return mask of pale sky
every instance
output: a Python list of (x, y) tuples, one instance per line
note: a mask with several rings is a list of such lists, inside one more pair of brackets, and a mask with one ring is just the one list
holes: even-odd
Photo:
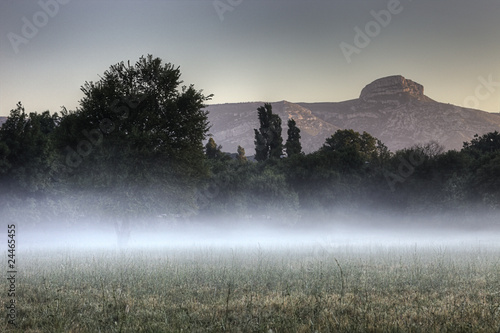
[[(183, 81), (214, 96), (212, 103), (244, 102), (249, 101), (333, 102), (357, 98), (365, 85), (380, 77), (399, 74), (424, 85), (426, 95), (438, 101), (477, 108), (492, 112), (500, 112), (500, 5), (499, 0), (363, 0), (150, 0), (130, 1), (46, 0), (0, 0), (0, 115), (6, 116), (21, 101), (28, 112), (49, 110), (58, 113), (62, 105), (71, 110), (76, 108), (82, 96), (80, 88), (86, 81), (97, 81), (102, 73), (115, 63), (130, 60), (133, 64), (142, 55), (150, 54), (180, 67)], [(341, 45), (351, 45), (349, 57), (344, 55)]]

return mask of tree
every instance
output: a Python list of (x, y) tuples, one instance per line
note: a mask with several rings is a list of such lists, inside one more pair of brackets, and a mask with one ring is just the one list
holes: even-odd
[(283, 152), (281, 119), (277, 114), (273, 114), (271, 104), (267, 103), (257, 109), (260, 125), (259, 130), (255, 129), (256, 161), (264, 161), (270, 158), (280, 158)]
[(10, 155), (10, 151), (9, 148), (5, 142), (0, 141), (0, 178), (1, 180), (3, 175), (7, 174), (11, 167), (11, 166), (8, 160), (8, 156)]
[(495, 153), (489, 154), (481, 158), (481, 162), (472, 175), (471, 186), (475, 196), (481, 198), (482, 202), (487, 208), (500, 209), (500, 152)]
[(239, 146), (238, 145), (237, 152), (237, 160), (241, 163), (245, 163), (247, 162), (247, 158), (245, 154), (245, 149), (243, 147)]
[(466, 211), (471, 209), (467, 201), (471, 199), (469, 195), (471, 191), (471, 179), (476, 172), (470, 172), (470, 165), (473, 160), (471, 156), (463, 151), (450, 150), (437, 155), (433, 164), (436, 174), (433, 178), (433, 182), (437, 182), (441, 185), (442, 193), (441, 205), (450, 209)]
[(322, 148), (322, 150), (335, 151), (342, 151), (352, 149), (361, 153), (368, 157), (369, 156), (376, 151), (376, 139), (369, 134), (365, 132), (361, 135), (361, 134), (351, 129), (347, 130), (339, 130), (334, 133), (331, 137), (327, 138), (325, 143)]
[(208, 159), (215, 159), (221, 156), (222, 154), (221, 149), (223, 148), (219, 145), (218, 147), (214, 139), (211, 137), (205, 146), (205, 152)]
[(392, 154), (385, 144), (380, 140), (378, 138), (376, 141), (376, 152), (372, 155), (374, 155), (374, 157), (371, 162), (372, 163), (379, 167), (383, 168), (388, 164)]
[(370, 163), (378, 154), (377, 139), (365, 132), (361, 134), (351, 129), (347, 130), (338, 130), (330, 137), (326, 139), (325, 143), (320, 150), (324, 152), (334, 153), (338, 157), (339, 163), (339, 168), (345, 171), (357, 170), (367, 163)]
[(477, 157), (482, 154), (492, 153), (500, 150), (500, 134), (497, 130), (493, 132), (490, 132), (483, 135), (481, 137), (477, 134), (474, 135), (474, 139), (471, 140), (471, 142), (464, 142), (463, 146), (463, 150), (472, 154)]
[(301, 154), (302, 152), (302, 147), (300, 141), (301, 137), (300, 133), (300, 129), (296, 126), (296, 121), (292, 118), (288, 120), (288, 130), (287, 132), (288, 136), (287, 141), (285, 145), (286, 153), (287, 151), (287, 156), (290, 157), (297, 154)]
[(461, 152), (472, 158), (469, 168), (470, 182), (471, 183), (467, 184), (472, 198), (480, 198), (481, 202), (489, 208), (498, 209), (500, 196), (499, 186), (500, 182), (500, 134), (497, 130), (480, 136), (477, 133), (472, 140), (463, 144), (463, 148)]
[(50, 172), (51, 172), (50, 166), (55, 155), (50, 134), (54, 131), (59, 119), (57, 114), (52, 115), (47, 111), (40, 114), (34, 113), (27, 114), (20, 101), (15, 109), (11, 110), (10, 115), (0, 129), (0, 177), (3, 178), (3, 189), (9, 189), (14, 193), (21, 195), (31, 195), (46, 190), (51, 184)]
[(260, 162), (267, 160), (269, 157), (269, 147), (267, 144), (266, 138), (256, 129), (254, 129), (255, 135), (255, 152), (256, 150), (255, 159)]
[(149, 56), (140, 58), (135, 65), (119, 63), (110, 67), (98, 82), (86, 82), (81, 89), (84, 95), (77, 110), (64, 116), (56, 134), (56, 141), (60, 150), (64, 152), (61, 163), (68, 165), (65, 178), (75, 188), (93, 193), (89, 200), (99, 206), (103, 212), (127, 225), (130, 218), (138, 215), (163, 213), (169, 210), (181, 214), (192, 210), (195, 205), (195, 189), (198, 183), (209, 174), (205, 159), (203, 142), (209, 129), (204, 103), (211, 98), (194, 89), (193, 85), (180, 87), (180, 69), (169, 63), (163, 64), (161, 59)]

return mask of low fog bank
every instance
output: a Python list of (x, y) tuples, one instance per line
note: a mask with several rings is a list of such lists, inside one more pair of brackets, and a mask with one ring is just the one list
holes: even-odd
[(343, 219), (337, 218), (330, 223), (326, 223), (318, 218), (312, 219), (306, 223), (279, 223), (265, 218), (246, 220), (219, 220), (161, 221), (131, 221), (130, 234), (126, 241), (120, 243), (118, 235), (113, 223), (94, 223), (90, 221), (80, 225), (55, 224), (25, 228), (22, 223), (17, 225), (17, 249), (21, 251), (25, 249), (63, 248), (86, 249), (150, 248), (189, 247), (281, 247), (310, 246), (329, 249), (341, 246), (445, 246), (449, 247), (460, 246), (499, 246), (500, 227), (492, 221), (472, 227), (467, 224), (462, 227), (449, 227), (447, 222), (440, 223), (438, 217), (416, 218), (412, 219), (368, 217), (358, 220), (351, 216)]

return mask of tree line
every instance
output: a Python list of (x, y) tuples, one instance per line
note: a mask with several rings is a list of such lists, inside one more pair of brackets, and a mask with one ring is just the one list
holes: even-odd
[(330, 221), (332, 215), (366, 212), (409, 215), (416, 214), (475, 214), (479, 212), (496, 213), (500, 207), (500, 134), (496, 132), (476, 136), (459, 151), (446, 151), (436, 143), (431, 142), (392, 152), (378, 139), (365, 132), (360, 133), (347, 129), (334, 132), (317, 151), (307, 154), (302, 152), (300, 130), (293, 119), (288, 119), (286, 137), (283, 141), (281, 117), (273, 113), (270, 103), (256, 109), (260, 125), (255, 131), (255, 162), (248, 157), (242, 147), (233, 155), (226, 153), (209, 134), (210, 126), (204, 104), (212, 98), (191, 86), (182, 86), (180, 69), (151, 55), (140, 58), (135, 65), (121, 62), (110, 67), (98, 82), (86, 82), (81, 88), (84, 95), (75, 111), (27, 113), (20, 102), (0, 129), (0, 214), (11, 221), (21, 218), (31, 223), (82, 223), (87, 220), (113, 221), (116, 225), (128, 225), (137, 219), (145, 220), (161, 216), (204, 218), (232, 221), (247, 219), (271, 218), (278, 223), (305, 223), (305, 217), (316, 216), (315, 221)]

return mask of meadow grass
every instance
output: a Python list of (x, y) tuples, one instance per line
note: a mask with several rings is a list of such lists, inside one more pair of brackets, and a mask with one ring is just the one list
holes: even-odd
[[(118, 250), (29, 250), (18, 253), (17, 301), (17, 327), (8, 325), (6, 319), (0, 326), (1, 332), (283, 332), (498, 332), (500, 328), (500, 249), (482, 247), (340, 246), (336, 247), (222, 248), (215, 247)], [(1, 283), (3, 310), (8, 300), (6, 278)], [(7, 265), (4, 257), (2, 267)]]

